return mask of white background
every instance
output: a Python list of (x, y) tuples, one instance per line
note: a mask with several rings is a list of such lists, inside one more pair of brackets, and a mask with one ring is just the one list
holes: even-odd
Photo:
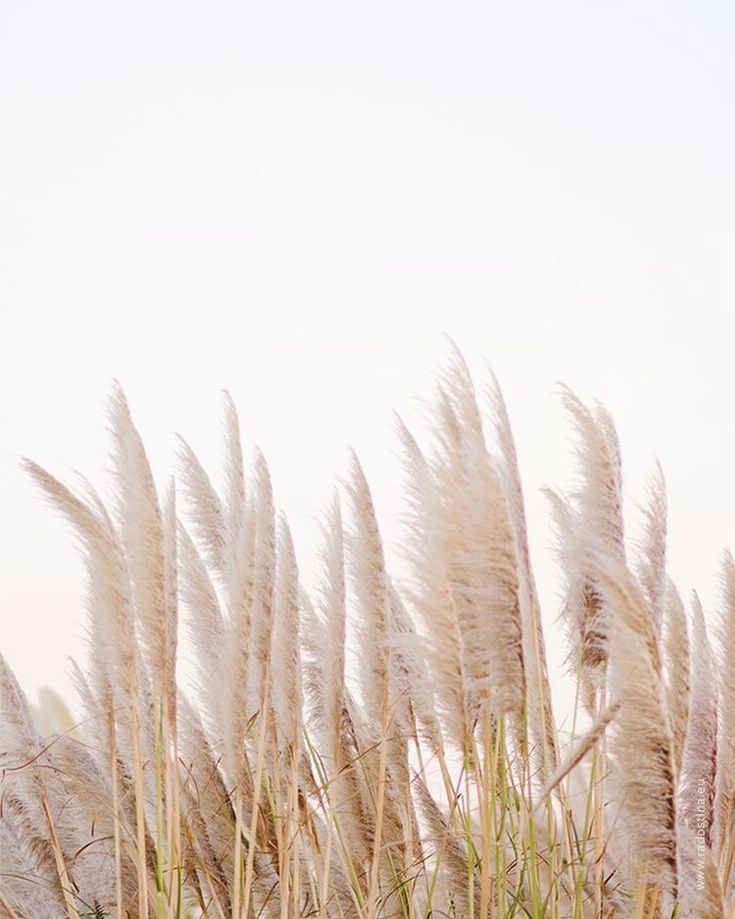
[(379, 2), (208, 3), (4, 0), (0, 44), (0, 301), (3, 319), (0, 361), (1, 648), (32, 696), (43, 683), (68, 692), (65, 655), (82, 655), (83, 583), (71, 535), (35, 494), (18, 467), (18, 456), (30, 455), (59, 475), (79, 468), (105, 490), (108, 483), (104, 403), (113, 376), (123, 383), (161, 483), (173, 467), (174, 430), (183, 433), (211, 467), (219, 461), (219, 390), (229, 388), (239, 405), (247, 441), (261, 444), (271, 464), (278, 503), (290, 516), (307, 577), (321, 510), (353, 444), (363, 458), (389, 542), (397, 537), (399, 466), (390, 410), (416, 420), (446, 351), (442, 333), (452, 334), (480, 375), (486, 357), (502, 380), (514, 423), (529, 500), (533, 543), (555, 655), (558, 588), (542, 486), (570, 481), (570, 435), (553, 387), (558, 379), (609, 404), (621, 432), (632, 521), (653, 456), (660, 457), (671, 488), (671, 569), (684, 594), (696, 586), (713, 612), (720, 552), (735, 541), (733, 378), (735, 198), (735, 7), (725, 2)]

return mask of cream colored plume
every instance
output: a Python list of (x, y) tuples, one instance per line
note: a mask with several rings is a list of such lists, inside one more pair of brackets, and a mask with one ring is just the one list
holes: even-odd
[(674, 757), (676, 773), (679, 777), (682, 766), (690, 712), (690, 649), (686, 615), (682, 601), (673, 583), (668, 579), (665, 593), (664, 608), (663, 637), (662, 643), (666, 678), (667, 702), (674, 746)]
[(167, 499), (169, 506), (164, 519), (149, 463), (139, 434), (133, 423), (128, 405), (120, 386), (115, 386), (110, 402), (109, 413), (112, 428), (119, 517), (123, 544), (130, 574), (133, 602), (140, 627), (145, 660), (154, 682), (154, 693), (167, 702), (172, 716), (176, 706), (175, 673), (178, 615), (174, 583), (176, 576), (175, 545), (175, 511), (171, 489)]
[(463, 704), (472, 725), (483, 708), (510, 715), (518, 726), (526, 714), (526, 676), (523, 645), (518, 547), (507, 493), (497, 465), (487, 450), (472, 380), (465, 364), (457, 353), (444, 379), (437, 415), (437, 451), (429, 466), (434, 483), (435, 509), (429, 526), (435, 531), (417, 535), (430, 541), (444, 560), (443, 567), (451, 612), (461, 639), (466, 697)]
[(281, 518), (278, 525), (278, 546), (275, 583), (275, 595), (271, 651), (272, 669), (271, 698), (278, 745), (281, 752), (298, 755), (301, 749), (301, 728), (303, 716), (301, 674), (299, 584), (298, 571), (291, 534), (285, 519)]
[(535, 742), (542, 753), (542, 761), (546, 775), (558, 765), (558, 743), (552, 705), (551, 689), (548, 672), (546, 648), (539, 601), (530, 558), (524, 497), (514, 438), (503, 394), (495, 374), (491, 370), (488, 391), (492, 421), (500, 457), (499, 468), (504, 480), (510, 515), (514, 530), (518, 557), (519, 601), (522, 626), (524, 665), (527, 679), (528, 702), (527, 711)]
[[(716, 831), (718, 844), (724, 847), (730, 839), (731, 852), (735, 845), (735, 561), (728, 551), (724, 558), (722, 578), (723, 596), (718, 626), (718, 647), (720, 722), (718, 750), (718, 775), (715, 808)], [(730, 876), (728, 880), (728, 893), (735, 882), (735, 867), (731, 860)]]
[(140, 706), (143, 683), (127, 560), (112, 521), (94, 492), (87, 485), (88, 501), (78, 497), (34, 462), (24, 460), (24, 466), (55, 508), (61, 511), (74, 528), (82, 544), (88, 577), (89, 643), (91, 662), (90, 681), (85, 682), (92, 699), (88, 702), (90, 716), (108, 726), (107, 712), (114, 710), (117, 726), (116, 739), (107, 733), (102, 759), (109, 764), (113, 749), (117, 748), (132, 776), (134, 759), (131, 710)]
[(718, 707), (716, 667), (699, 598), (694, 594), (692, 601), (692, 614), (693, 620), (691, 706), (679, 794), (681, 816), (688, 828), (700, 836), (709, 850), (712, 846), (712, 839), (718, 759), (717, 739), (718, 731)]
[(389, 668), (390, 650), (389, 619), (390, 615), (388, 578), (385, 569), (382, 541), (368, 484), (358, 458), (353, 453), (351, 475), (347, 486), (352, 508), (353, 528), (349, 535), (349, 570), (357, 607), (356, 623), (363, 657), (359, 673), (361, 689), (368, 719), (376, 725), (382, 724), (389, 713)]
[(644, 507), (644, 530), (641, 545), (640, 578), (646, 597), (651, 608), (657, 632), (661, 633), (664, 610), (667, 579), (666, 573), (667, 506), (666, 485), (661, 466), (657, 463), (649, 481), (647, 501)]
[(603, 594), (594, 572), (587, 564), (588, 553), (581, 549), (590, 545), (616, 563), (624, 561), (622, 476), (619, 444), (614, 425), (606, 409), (600, 404), (588, 409), (568, 388), (562, 387), (562, 400), (575, 429), (579, 476), (576, 488), (568, 499), (547, 490), (554, 511), (559, 556), (562, 561), (566, 586), (563, 613), (570, 642), (569, 670), (579, 673), (582, 684), (582, 701), (593, 715), (599, 706), (598, 694), (604, 685), (609, 625)]
[(677, 829), (674, 746), (666, 704), (662, 668), (652, 610), (630, 574), (620, 562), (596, 554), (590, 560), (609, 610), (609, 668), (608, 683), (611, 696), (621, 706), (608, 734), (608, 750), (614, 769), (611, 779), (616, 792), (614, 810), (618, 839), (627, 851), (627, 869), (634, 884), (644, 881), (675, 897), (678, 888), (676, 835)]

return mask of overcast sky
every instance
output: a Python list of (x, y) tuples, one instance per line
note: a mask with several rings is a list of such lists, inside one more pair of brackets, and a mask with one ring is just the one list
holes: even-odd
[(452, 334), (480, 376), (486, 358), (501, 378), (514, 423), (530, 505), (532, 535), (548, 621), (557, 614), (558, 600), (542, 484), (564, 484), (570, 477), (569, 431), (554, 391), (557, 380), (610, 406), (621, 434), (632, 527), (647, 472), (658, 455), (671, 488), (671, 571), (685, 595), (697, 586), (711, 611), (721, 549), (735, 543), (733, 387), (735, 202), (735, 6), (726, 2), (380, 2), (207, 3), (4, 0), (0, 14), (0, 301), (4, 320), (0, 360), (1, 647), (31, 695), (45, 682), (68, 692), (65, 655), (80, 656), (84, 593), (71, 534), (38, 498), (18, 468), (18, 456), (29, 455), (60, 475), (78, 468), (105, 489), (108, 483), (104, 404), (113, 376), (123, 382), (160, 482), (173, 467), (174, 432), (181, 432), (215, 471), (219, 460), (220, 390), (228, 387), (239, 406), (247, 442), (261, 444), (271, 464), (278, 503), (290, 517), (305, 569), (315, 541), (317, 517), (352, 444), (363, 458), (389, 541), (397, 537), (399, 467), (390, 410), (416, 421), (445, 352), (444, 333)]

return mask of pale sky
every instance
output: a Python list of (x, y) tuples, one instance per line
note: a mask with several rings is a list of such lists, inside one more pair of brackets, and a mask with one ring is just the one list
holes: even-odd
[(416, 422), (451, 334), (480, 375), (486, 358), (500, 377), (514, 424), (530, 508), (533, 547), (549, 624), (559, 609), (547, 510), (539, 488), (570, 481), (570, 434), (554, 390), (558, 380), (609, 405), (621, 434), (632, 526), (646, 473), (658, 455), (671, 488), (671, 571), (685, 596), (696, 586), (712, 611), (721, 549), (735, 543), (733, 376), (735, 285), (735, 6), (725, 2), (378, 2), (206, 3), (5, 0), (0, 11), (0, 297), (4, 321), (0, 373), (1, 647), (31, 696), (45, 683), (68, 693), (66, 655), (82, 656), (83, 582), (71, 534), (37, 496), (18, 468), (18, 456), (29, 455), (59, 475), (77, 468), (105, 489), (108, 483), (104, 403), (113, 376), (122, 382), (161, 483), (173, 467), (174, 432), (183, 433), (215, 473), (219, 456), (219, 392), (228, 387), (239, 406), (247, 442), (261, 444), (271, 464), (278, 504), (289, 514), (305, 569), (315, 544), (317, 518), (352, 444), (363, 458), (389, 542), (397, 537), (400, 475), (391, 409)]

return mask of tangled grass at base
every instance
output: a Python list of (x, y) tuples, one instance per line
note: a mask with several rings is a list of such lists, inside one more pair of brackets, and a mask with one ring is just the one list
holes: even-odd
[[(624, 541), (619, 452), (613, 422), (600, 406), (586, 407), (567, 391), (562, 398), (575, 430), (580, 485), (571, 496), (550, 493), (565, 597), (563, 609), (576, 702), (572, 737), (560, 735), (554, 719), (538, 601), (527, 546), (523, 500), (511, 431), (500, 391), (492, 379), (479, 399), (461, 356), (453, 351), (433, 408), (433, 441), (424, 452), (399, 421), (406, 473), (406, 522), (400, 580), (389, 575), (367, 480), (355, 458), (345, 489), (344, 517), (337, 498), (324, 517), (320, 586), (309, 597), (301, 585), (288, 525), (276, 515), (268, 468), (259, 452), (245, 468), (235, 410), (226, 400), (226, 468), (220, 494), (189, 447), (181, 443), (179, 480), (160, 496), (125, 400), (116, 390), (110, 403), (116, 494), (109, 510), (86, 482), (73, 492), (30, 461), (27, 471), (75, 530), (87, 562), (90, 659), (75, 675), (84, 715), (81, 725), (41, 737), (12, 671), (2, 662), (1, 911), (2, 917), (141, 917), (147, 919), (286, 917), (593, 919), (735, 916), (735, 564), (726, 555), (718, 635), (710, 638), (696, 597), (688, 614), (666, 572), (666, 499), (660, 473), (651, 479), (643, 544), (629, 558)], [(177, 634), (187, 627), (196, 659), (197, 691), (188, 699), (177, 683)]]

